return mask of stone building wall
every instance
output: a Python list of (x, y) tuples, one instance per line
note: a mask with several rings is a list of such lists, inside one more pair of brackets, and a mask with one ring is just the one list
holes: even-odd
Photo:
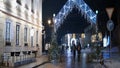
[[(35, 60), (35, 57), (39, 57), (42, 53), (41, 54), (42, 50), (42, 0), (0, 0), (0, 62), (4, 63), (4, 65), (9, 66), (16, 66), (20, 64), (24, 64), (26, 61), (31, 62)], [(7, 22), (11, 23), (10, 24), (10, 40), (9, 44), (6, 45), (6, 35), (7, 37), (6, 28)], [(19, 35), (19, 45), (16, 44), (16, 37), (17, 39), (16, 30), (17, 29), (16, 25), (18, 25), (20, 26)], [(27, 42), (24, 41), (25, 27), (27, 28)], [(32, 37), (30, 36), (33, 36), (33, 45), (31, 44), (32, 42)], [(37, 30), (38, 32), (38, 37), (37, 36)], [(37, 38), (38, 39), (38, 43), (37, 40)], [(32, 34), (34, 35), (31, 35)]]

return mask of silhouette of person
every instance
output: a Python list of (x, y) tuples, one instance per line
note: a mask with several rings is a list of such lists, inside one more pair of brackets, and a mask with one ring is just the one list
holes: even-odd
[(76, 46), (73, 42), (73, 56), (75, 59), (76, 53)]
[(80, 61), (80, 56), (81, 50), (81, 46), (80, 42), (78, 42), (77, 49), (78, 57), (78, 61)]

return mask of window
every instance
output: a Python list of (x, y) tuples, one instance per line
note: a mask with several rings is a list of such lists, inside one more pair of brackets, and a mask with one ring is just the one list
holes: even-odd
[(28, 9), (29, 9), (27, 4), (25, 4), (25, 8)]
[(19, 37), (20, 29), (20, 25), (16, 25), (16, 45), (19, 45)]
[(36, 31), (36, 42), (38, 45), (38, 31)]
[(24, 30), (24, 42), (27, 42), (27, 27), (25, 27)]
[(33, 46), (33, 36), (31, 36), (31, 46)]
[(33, 42), (34, 43), (33, 39), (34, 41), (34, 39), (33, 35), (34, 37), (34, 29), (33, 26), (30, 32), (31, 36), (31, 46), (34, 46)]
[(21, 4), (21, 0), (16, 0), (16, 1), (20, 6)]
[(11, 24), (8, 20), (6, 23), (6, 35), (5, 39), (6, 41), (6, 45), (10, 45), (10, 24)]
[(34, 12), (34, 2), (35, 1), (31, 0), (31, 12), (35, 13)]

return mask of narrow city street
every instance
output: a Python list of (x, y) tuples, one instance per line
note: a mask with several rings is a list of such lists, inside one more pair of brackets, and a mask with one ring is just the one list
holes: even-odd
[[(59, 63), (57, 62), (50, 63), (43, 65), (43, 67), (44, 68), (93, 68), (93, 64), (89, 63), (87, 63), (87, 59), (86, 61), (87, 57), (87, 53), (86, 52), (82, 52), (80, 56), (77, 55), (77, 51), (76, 54), (75, 59), (74, 57), (71, 51), (72, 50), (67, 49), (69, 50), (66, 50), (64, 54), (63, 61)], [(42, 67), (38, 67), (38, 68), (42, 68)]]
[[(119, 54), (114, 54), (116, 53), (110, 55), (113, 57), (110, 59), (105, 59), (104, 63), (105, 65), (105, 66), (100, 64), (99, 62), (87, 62), (87, 55), (90, 51), (90, 49), (83, 49), (81, 50), (81, 54), (82, 55), (78, 56), (76, 51), (76, 54), (75, 59), (73, 55), (73, 54), (70, 49), (67, 50), (65, 50), (63, 60), (62, 58), (62, 62), (52, 61), (47, 61), (48, 59), (47, 55), (44, 55), (37, 59), (37, 62), (25, 65), (18, 67), (19, 68), (119, 68), (120, 64), (120, 59), (118, 58), (119, 56)], [(103, 54), (106, 55), (107, 55), (107, 53)]]
[(0, 68), (120, 68), (120, 0), (67, 0), (0, 0)]
[[(91, 52), (90, 51), (89, 49), (83, 49), (81, 52), (80, 58), (76, 53), (75, 59), (74, 57), (71, 51), (71, 49), (70, 51), (69, 49), (65, 51), (64, 55), (65, 55), (62, 62), (59, 63), (54, 61), (55, 62), (49, 63), (47, 63), (43, 65), (36, 67), (39, 68), (119, 68), (120, 66), (120, 59), (118, 58), (120, 55), (120, 54), (114, 54), (116, 53), (112, 54), (111, 55), (112, 58), (110, 59), (105, 59), (104, 63), (105, 65), (106, 66), (99, 64), (101, 63), (95, 62), (89, 62), (91, 63), (87, 62), (87, 53)], [(104, 55), (108, 55), (106, 54), (108, 53), (104, 54)]]
[(48, 61), (49, 62), (44, 64), (44, 61), (45, 63), (48, 59), (49, 58), (45, 55), (44, 55), (39, 58), (38, 57), (36, 62), (25, 65), (18, 67), (19, 68), (33, 68), (31, 67), (36, 68), (89, 68), (87, 67), (92, 68), (93, 68), (93, 64), (89, 63), (88, 64), (86, 58), (87, 60), (87, 53), (88, 52), (82, 51), (80, 56), (77, 55), (77, 51), (76, 54), (75, 59), (73, 55), (73, 54), (70, 49), (64, 51), (64, 56), (62, 58), (62, 62), (58, 62), (53, 60), (53, 61), (50, 62)]

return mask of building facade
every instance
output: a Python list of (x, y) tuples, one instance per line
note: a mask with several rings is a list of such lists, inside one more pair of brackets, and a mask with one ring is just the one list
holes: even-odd
[(42, 49), (42, 0), (0, 0), (0, 63), (1, 63), (7, 66), (16, 66), (22, 64), (28, 63), (34, 61), (35, 59), (35, 57), (39, 57), (41, 55)]

